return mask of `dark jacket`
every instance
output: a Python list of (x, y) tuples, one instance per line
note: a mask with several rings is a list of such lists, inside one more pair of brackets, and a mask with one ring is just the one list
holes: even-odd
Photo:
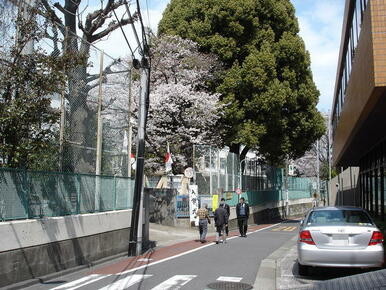
[[(236, 212), (238, 219), (240, 216), (240, 211), (241, 203), (238, 203), (236, 207)], [(249, 218), (249, 206), (246, 202), (245, 204), (244, 202), (245, 208), (246, 217)]]
[(220, 226), (224, 225), (228, 223), (228, 214), (226, 210), (222, 207), (218, 207), (215, 211), (214, 214), (214, 218), (215, 224), (216, 226)]
[(228, 217), (229, 219), (230, 213), (230, 206), (228, 204), (224, 203), (222, 207), (227, 211)]

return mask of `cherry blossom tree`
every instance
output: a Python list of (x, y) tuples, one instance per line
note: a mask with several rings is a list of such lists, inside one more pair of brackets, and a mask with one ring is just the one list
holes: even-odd
[[(150, 101), (148, 113), (146, 143), (146, 169), (149, 174), (165, 169), (163, 159), (166, 153), (168, 142), (173, 156), (173, 173), (182, 173), (184, 168), (192, 165), (193, 144), (211, 144), (221, 146), (223, 142), (222, 137), (223, 129), (218, 125), (224, 105), (219, 104), (219, 95), (208, 92), (222, 69), (216, 57), (198, 52), (197, 44), (189, 40), (184, 40), (176, 36), (164, 36), (160, 38), (153, 38), (151, 48), (152, 61), (151, 66)], [(129, 79), (126, 73), (113, 73), (117, 71), (122, 71), (118, 64), (111, 66), (111, 73), (107, 76), (103, 90), (105, 96), (102, 115), (104, 120), (104, 150), (111, 150), (124, 147), (122, 130), (114, 130), (126, 128), (129, 120), (127, 110)], [(133, 119), (137, 118), (139, 87), (139, 72), (134, 69), (132, 75), (132, 105)], [(134, 120), (134, 127), (133, 152), (135, 152), (136, 121)]]
[(153, 39), (151, 52), (152, 56), (152, 66), (149, 113), (147, 127), (147, 169), (153, 171), (161, 169), (163, 164), (163, 159), (169, 142), (174, 161), (173, 168), (174, 173), (181, 173), (184, 168), (192, 165), (193, 144), (211, 144), (222, 145), (222, 131), (219, 127), (219, 121), (223, 107), (219, 102), (219, 94), (210, 93), (210, 87), (217, 79), (218, 74), (221, 70), (220, 64), (215, 56), (199, 53), (197, 44), (190, 40), (184, 40), (177, 36), (164, 36)]

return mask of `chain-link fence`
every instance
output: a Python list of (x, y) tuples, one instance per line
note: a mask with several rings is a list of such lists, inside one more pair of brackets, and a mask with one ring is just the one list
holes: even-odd
[[(242, 191), (265, 190), (274, 190), (281, 189), (282, 185), (282, 174), (281, 169), (266, 165), (260, 163), (257, 158), (246, 158), (241, 161), (239, 155), (229, 152), (228, 148), (221, 149), (208, 145), (194, 145), (194, 167), (196, 174), (196, 180), (199, 190), (199, 194), (213, 194), (231, 191), (236, 191), (236, 189), (242, 189)], [(241, 168), (243, 168), (243, 173), (240, 174)]]
[[(132, 174), (128, 156), (131, 146), (131, 135), (129, 123), (136, 116), (130, 117), (134, 101), (128, 102), (131, 95), (131, 64), (127, 61), (113, 58), (82, 38), (72, 33), (66, 28), (43, 17), (39, 0), (31, 1), (37, 9), (31, 9), (26, 1), (0, 0), (0, 58), (3, 63), (10, 63), (18, 57), (28, 55), (32, 59), (51, 61), (50, 67), (58, 70), (58, 84), (63, 84), (51, 94), (44, 94), (42, 98), (51, 100), (49, 108), (41, 114), (54, 113), (56, 117), (52, 123), (27, 124), (30, 136), (45, 134), (51, 138), (44, 138), (44, 151), (34, 151), (33, 147), (25, 146), (25, 150), (35, 158), (25, 158), (22, 169), (6, 169), (10, 163), (9, 154), (0, 148), (0, 220), (46, 216), (55, 216), (131, 208), (134, 181), (127, 177)], [(7, 96), (0, 90), (0, 105), (11, 107), (18, 95)], [(1, 143), (8, 142), (6, 129), (2, 128)], [(38, 94), (39, 85), (30, 90), (31, 99)], [(30, 84), (27, 80), (23, 85), (27, 92)], [(42, 74), (53, 74), (57, 72), (46, 70)], [(14, 84), (16, 88), (22, 86), (15, 79)], [(28, 23), (32, 24), (30, 29), (24, 29)]]
[[(58, 171), (88, 174), (119, 176), (127, 176), (131, 168), (128, 164), (128, 148), (131, 143), (128, 139), (129, 117), (129, 99), (131, 92), (131, 66), (128, 61), (113, 58), (84, 39), (73, 34), (66, 28), (50, 21), (39, 14), (39, 13), (27, 16), (34, 17), (37, 23), (37, 37), (26, 43), (30, 48), (25, 54), (38, 52), (47, 56), (66, 59), (69, 63), (63, 70), (65, 77), (65, 87), (60, 93), (47, 96), (51, 101), (51, 107), (61, 114), (54, 125), (49, 128), (55, 136), (49, 149), (50, 154), (42, 154), (39, 161), (32, 164), (25, 164), (26, 168), (45, 171)], [(0, 54), (2, 58), (12, 57), (11, 48), (18, 37), (18, 26), (17, 17), (20, 13), (20, 7), (24, 1), (19, 2), (6, 0), (0, 6), (0, 35)], [(7, 161), (4, 157), (0, 163), (7, 165)], [(39, 1), (35, 0), (35, 5), (39, 8)]]
[[(255, 205), (269, 202), (273, 202), (286, 199), (285, 192), (285, 177), (283, 174), (283, 169), (277, 168), (261, 163), (257, 157), (240, 160), (239, 155), (232, 153), (226, 148), (221, 150), (209, 145), (194, 145), (194, 167), (196, 176), (195, 180), (198, 187), (199, 194), (204, 195), (210, 195), (217, 194), (227, 199), (227, 203), (232, 206), (237, 204), (239, 197), (244, 197), (251, 205)], [(293, 199), (308, 198), (312, 197), (312, 188), (313, 180), (310, 178), (294, 177), (288, 177), (288, 198)], [(240, 195), (236, 195), (236, 191), (242, 191)], [(241, 168), (243, 171), (241, 175)]]

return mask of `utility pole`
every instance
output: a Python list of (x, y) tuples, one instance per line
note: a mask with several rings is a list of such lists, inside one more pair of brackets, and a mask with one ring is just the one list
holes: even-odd
[(128, 130), (127, 135), (128, 140), (127, 144), (128, 164), (128, 177), (131, 178), (131, 168), (132, 140), (132, 132), (131, 115), (131, 111), (132, 91), (132, 73), (133, 63), (131, 63), (130, 66), (128, 78), (129, 83), (128, 92)]
[(316, 187), (317, 193), (317, 195), (320, 199), (320, 167), (319, 156), (320, 152), (319, 147), (319, 138), (317, 141), (317, 158), (316, 156), (317, 160), (316, 159), (317, 163), (317, 167), (316, 171), (317, 175), (317, 189)]
[(131, 256), (136, 255), (140, 255), (142, 251), (142, 240), (143, 200), (144, 178), (144, 164), (145, 142), (145, 132), (147, 117), (147, 112), (149, 101), (150, 70), (150, 66), (147, 47), (145, 48), (145, 52), (139, 65), (141, 76), (141, 81), (139, 101), (138, 120), (137, 149), (137, 154), (134, 195), (130, 233), (129, 254)]
[(328, 163), (329, 177), (327, 198), (328, 206), (329, 204), (329, 198), (331, 190), (331, 127), (330, 120), (331, 122), (330, 115), (330, 111), (328, 114), (328, 136), (327, 141), (328, 139), (328, 145), (327, 150), (328, 150), (327, 154), (328, 158)]
[(289, 215), (289, 196), (288, 181), (289, 161), (290, 160), (286, 159), (285, 164), (285, 182), (284, 182), (286, 197), (285, 207), (286, 213), (285, 211), (286, 217), (286, 219)]

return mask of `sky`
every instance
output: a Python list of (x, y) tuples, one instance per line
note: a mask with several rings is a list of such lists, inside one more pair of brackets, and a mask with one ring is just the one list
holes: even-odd
[[(331, 109), (335, 83), (337, 63), (339, 52), (345, 0), (290, 0), (295, 7), (300, 29), (300, 35), (303, 39), (311, 57), (311, 67), (313, 74), (314, 80), (320, 92), (319, 102), (317, 106), (319, 110), (326, 113)], [(162, 17), (162, 13), (170, 0), (140, 0), (142, 15), (146, 26), (150, 26), (153, 31), (156, 31), (158, 23)], [(96, 45), (112, 56), (117, 57), (128, 54), (126, 45), (122, 43), (122, 35), (120, 31), (117, 31), (109, 36), (109, 41), (103, 41)], [(131, 44), (134, 36), (130, 35), (129, 27), (125, 27)], [(122, 16), (123, 10), (117, 14)], [(95, 1), (91, 0), (91, 3)]]

